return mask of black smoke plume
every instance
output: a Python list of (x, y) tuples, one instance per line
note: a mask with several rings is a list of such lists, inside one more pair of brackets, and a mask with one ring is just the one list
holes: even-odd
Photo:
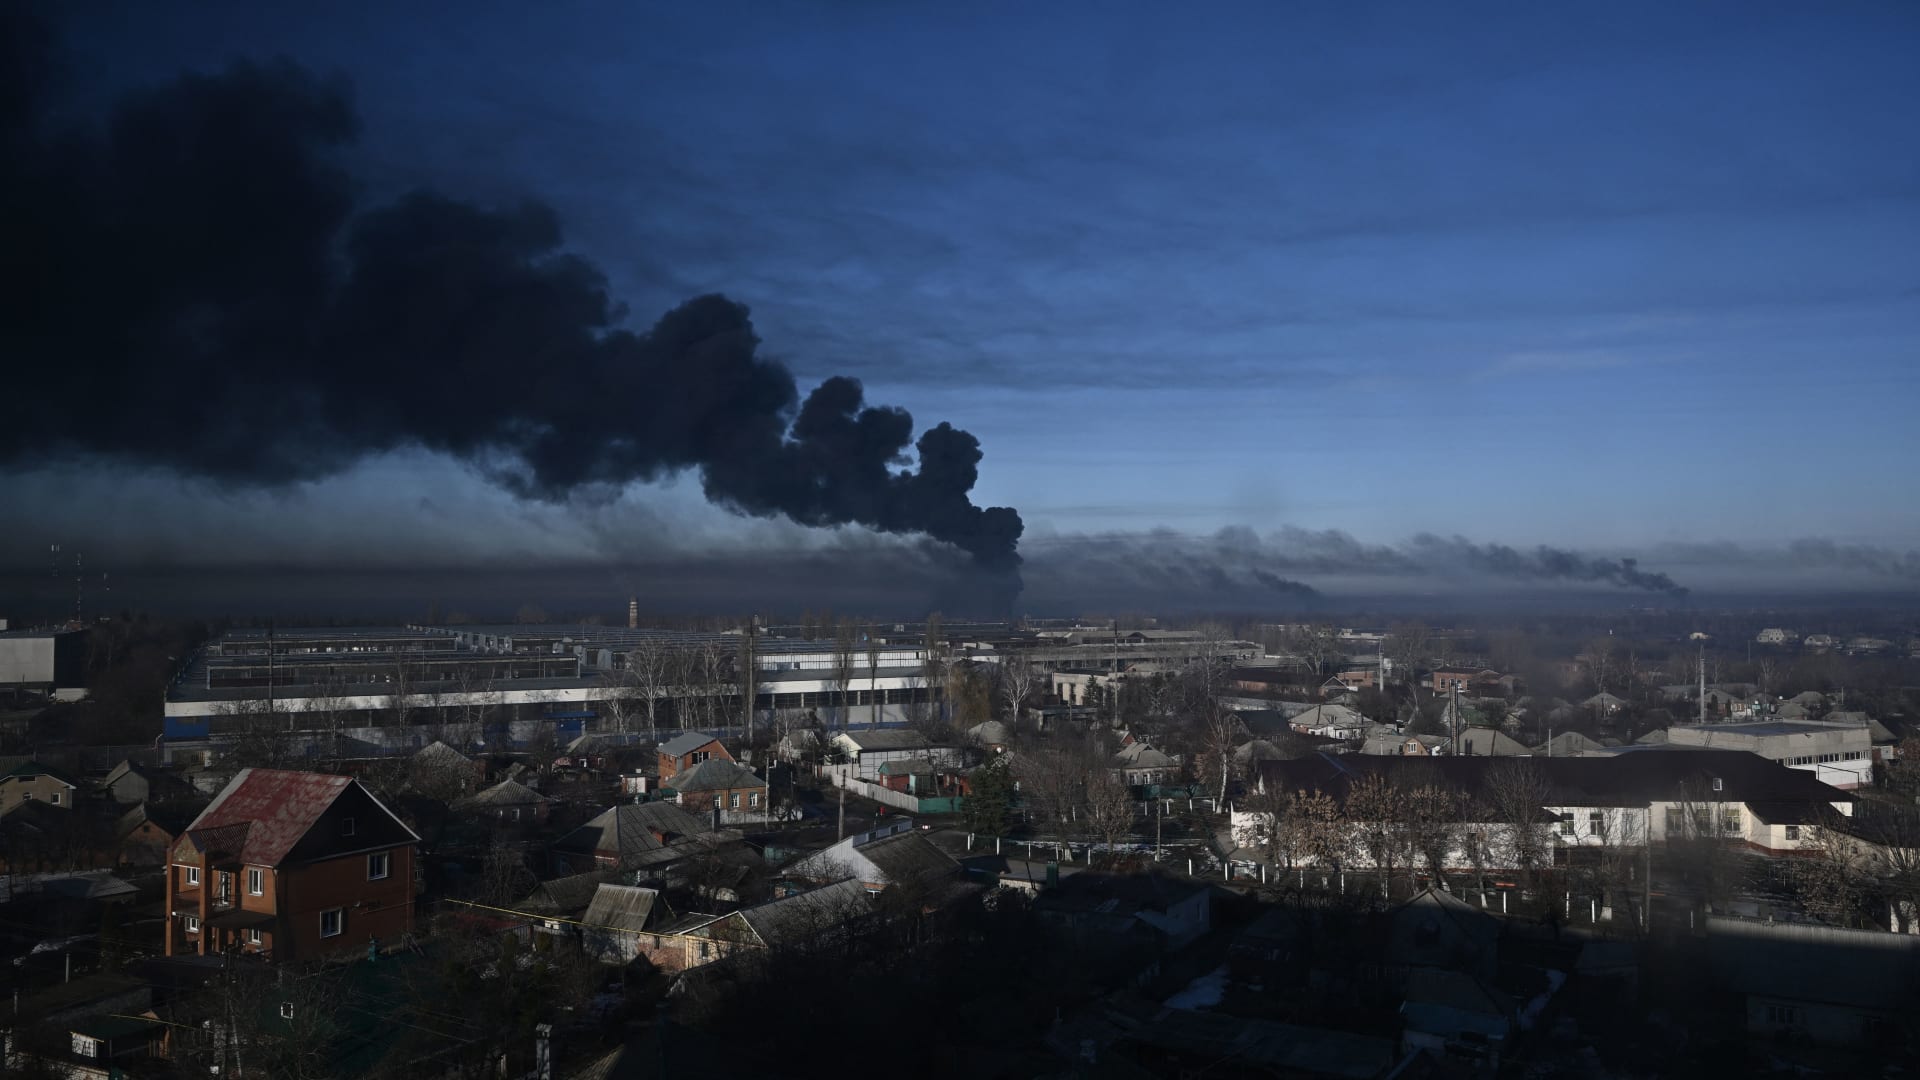
[(1049, 537), (1029, 545), (1037, 575), (1080, 581), (1102, 576), (1114, 583), (1131, 582), (1147, 592), (1163, 592), (1181, 584), (1218, 593), (1251, 591), (1248, 584), (1286, 596), (1311, 600), (1318, 591), (1285, 575), (1340, 578), (1354, 576), (1438, 580), (1463, 576), (1525, 582), (1592, 582), (1682, 597), (1689, 591), (1665, 574), (1641, 570), (1634, 558), (1609, 559), (1543, 546), (1524, 551), (1499, 544), (1479, 544), (1463, 538), (1421, 534), (1396, 545), (1367, 544), (1340, 530), (1311, 530), (1288, 526), (1263, 536), (1246, 527), (1228, 527), (1201, 537), (1168, 530)]
[(1517, 580), (1592, 582), (1682, 597), (1689, 592), (1663, 573), (1640, 571), (1634, 558), (1607, 559), (1591, 557), (1543, 545), (1525, 552), (1500, 544), (1477, 544), (1460, 537), (1443, 538), (1432, 534), (1418, 534), (1407, 544), (1415, 559), (1436, 566), (1458, 566), (1495, 577)]
[(10, 208), (8, 298), (0, 340), (10, 377), (0, 400), (0, 466), (89, 456), (160, 467), (234, 486), (274, 487), (336, 473), (371, 455), (414, 445), (463, 459), (518, 496), (552, 501), (697, 469), (708, 498), (742, 513), (930, 536), (968, 552), (977, 565), (1012, 576), (1023, 522), (1015, 510), (971, 503), (981, 452), (976, 438), (942, 422), (915, 439), (906, 411), (866, 404), (858, 380), (832, 377), (801, 401), (792, 373), (760, 352), (746, 306), (716, 295), (691, 300), (635, 334), (596, 266), (565, 251), (555, 213), (537, 202), (495, 210), (421, 190), (380, 208), (361, 208), (337, 154), (354, 139), (359, 121), (344, 89), (289, 63), (236, 64), (218, 75), (192, 74), (121, 100), (97, 129), (52, 126), (47, 36), (36, 23), (1, 15), (0, 186)]

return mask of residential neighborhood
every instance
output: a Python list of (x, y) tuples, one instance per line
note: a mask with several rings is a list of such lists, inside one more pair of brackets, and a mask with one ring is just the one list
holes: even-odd
[[(518, 1069), (582, 1077), (759, 1019), (739, 1053), (781, 1076), (780, 1033), (843, 1006), (872, 1018), (939, 1009), (998, 1025), (1004, 1039), (942, 1044), (956, 1071), (1065, 1076), (1104, 1066), (1175, 1076), (1229, 1052), (1254, 1076), (1498, 1075), (1576, 1053), (1625, 1073), (1717, 1059), (1893, 1060), (1910, 1048), (1920, 919), (1918, 780), (1904, 766), (1915, 702), (1895, 685), (1875, 690), (1870, 667), (1906, 661), (1808, 650), (1793, 664), (1712, 652), (1689, 634), (1600, 646), (1590, 637), (1504, 665), (1496, 639), (1458, 630), (1310, 631), (1318, 662), (1293, 649), (1304, 630), (1125, 635), (1153, 652), (1079, 682), (1022, 674), (1049, 654), (1071, 669), (1075, 635), (933, 622), (891, 627), (883, 645), (940, 666), (940, 692), (885, 703), (766, 695), (745, 712), (708, 692), (654, 700), (652, 729), (616, 695), (577, 705), (412, 706), (421, 736), (394, 744), (379, 711), (353, 719), (380, 732), (329, 745), (281, 711), (306, 691), (278, 681), (275, 710), (213, 726), (209, 753), (95, 750), (50, 728), (3, 775), (9, 920), (21, 927), (11, 1061), (135, 1076), (200, 1065), (269, 1076), (303, 1055), (330, 1062), (315, 1075)], [(415, 629), (283, 632), (310, 670), (371, 661), (363, 642), (437, 642)], [(768, 626), (757, 653), (832, 658), (833, 643)], [(1823, 950), (1850, 959), (1858, 979), (1780, 979)], [(1006, 1012), (976, 994), (1008, 973), (1041, 1008)], [(356, 1008), (395, 1019), (377, 1039), (342, 1018)], [(578, 628), (580, 637), (643, 643), (643, 632)], [(1328, 671), (1374, 673), (1327, 697)], [(1694, 1036), (1680, 1041), (1654, 1015), (1689, 1016)], [(448, 1000), (470, 1001), (471, 1018), (441, 1017)], [(299, 1019), (317, 1006), (334, 1019), (310, 1030)], [(221, 651), (264, 640), (230, 630)], [(76, 707), (48, 698), (49, 720)]]

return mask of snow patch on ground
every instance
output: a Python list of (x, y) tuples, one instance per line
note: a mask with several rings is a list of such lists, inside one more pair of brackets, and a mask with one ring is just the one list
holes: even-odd
[(1229, 981), (1227, 969), (1224, 965), (1198, 977), (1165, 1001), (1166, 1007), (1190, 1010), (1206, 1008), (1219, 1004), (1223, 1000)]
[(1529, 1001), (1521, 1013), (1519, 1019), (1522, 1030), (1532, 1030), (1553, 994), (1559, 990), (1566, 980), (1566, 973), (1553, 969), (1546, 969), (1544, 973), (1548, 984), (1546, 989)]

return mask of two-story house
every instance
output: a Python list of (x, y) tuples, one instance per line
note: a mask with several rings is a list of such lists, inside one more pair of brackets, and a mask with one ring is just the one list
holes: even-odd
[(219, 954), (229, 948), (263, 955), (276, 962), (305, 961), (337, 948), (398, 940), (412, 927), (414, 849), (420, 838), (353, 777), (251, 768), (238, 773), (174, 843), (168, 868), (166, 954)]
[(717, 737), (701, 732), (688, 730), (657, 746), (658, 774), (661, 784), (670, 786), (673, 777), (703, 762), (715, 759), (731, 762), (736, 760)]

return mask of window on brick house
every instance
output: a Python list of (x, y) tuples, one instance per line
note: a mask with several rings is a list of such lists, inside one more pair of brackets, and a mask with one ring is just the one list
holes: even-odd
[(187, 916), (184, 921), (186, 933), (191, 934), (198, 933), (200, 928), (200, 920), (194, 916)]
[(189, 886), (198, 886), (200, 883), (200, 868), (193, 866), (187, 866), (185, 869), (185, 883)]
[(734, 809), (736, 810), (740, 808), (740, 795), (737, 791), (729, 794), (729, 809)]
[(247, 885), (248, 893), (257, 896), (264, 894), (264, 871), (260, 868), (247, 868)]
[(325, 938), (342, 935), (344, 927), (344, 909), (336, 908), (320, 912), (320, 931), (321, 937)]
[(390, 853), (382, 852), (368, 855), (368, 880), (383, 880), (389, 876), (390, 868)]
[(255, 946), (259, 946), (263, 944), (263, 932), (258, 929), (249, 929), (247, 932), (247, 939), (248, 943)]

